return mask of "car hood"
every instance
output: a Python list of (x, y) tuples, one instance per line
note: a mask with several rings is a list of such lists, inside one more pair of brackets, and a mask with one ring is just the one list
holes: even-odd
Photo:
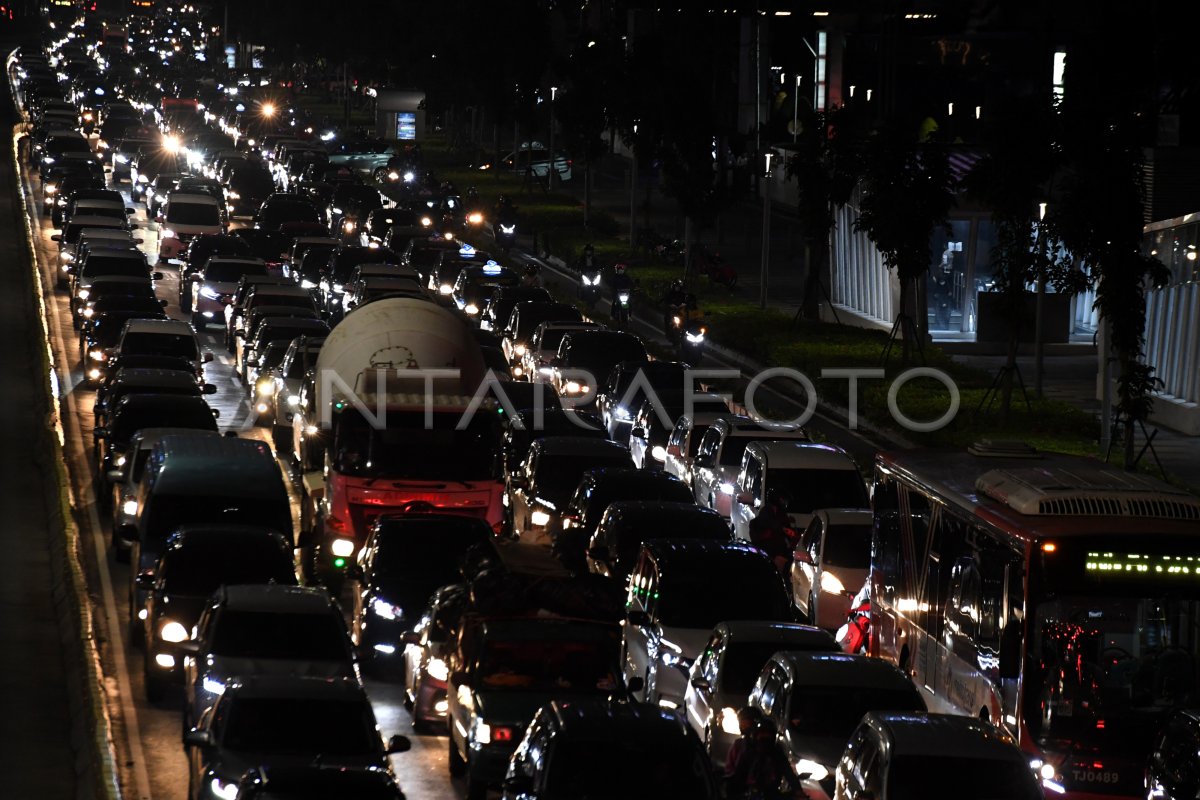
[(846, 743), (844, 739), (837, 737), (795, 737), (789, 732), (785, 737), (789, 759), (794, 764), (799, 758), (814, 761), (826, 767), (831, 775), (845, 748)]
[(663, 627), (662, 632), (663, 639), (672, 643), (680, 648), (682, 656), (692, 659), (697, 658), (711, 637), (712, 633), (711, 629), (698, 629)]
[(335, 755), (323, 755), (319, 753), (274, 753), (258, 751), (235, 751), (220, 747), (215, 753), (210, 766), (215, 774), (224, 782), (237, 782), (246, 771), (266, 763), (280, 768), (309, 766), (318, 758), (327, 763), (341, 766), (388, 769), (387, 758), (382, 752), (371, 754)]
[(225, 676), (273, 675), (288, 675), (302, 677), (333, 678), (340, 677), (355, 678), (354, 668), (348, 658), (342, 661), (308, 661), (288, 659), (244, 658), (224, 656), (210, 656), (209, 674)]

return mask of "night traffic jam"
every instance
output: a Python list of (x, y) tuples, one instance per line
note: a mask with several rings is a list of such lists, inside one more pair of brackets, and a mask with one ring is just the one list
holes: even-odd
[[(488, 123), (489, 159), (447, 145), (448, 120), (420, 91), (361, 85), (340, 60), (317, 79), (263, 66), (265, 54), (231, 40), (225, 5), (51, 1), (4, 54), (16, 116), (11, 152), (50, 366), (61, 452), (103, 687), (94, 687), (113, 773), (105, 800), (289, 800), (727, 798), (1066, 800), (1190, 798), (1200, 787), (1200, 551), (1200, 498), (1151, 474), (1010, 439), (981, 437), (968, 447), (900, 447), (819, 414), (720, 346), (723, 316), (700, 312), (693, 285), (732, 293), (737, 279), (712, 253), (706, 280), (657, 244), (652, 269), (679, 271), (657, 303), (647, 288), (650, 269), (587, 244), (576, 264), (552, 257), (556, 229), (529, 225), (506, 186), (587, 194), (592, 167), (566, 113), (539, 134)], [(571, 102), (557, 84), (545, 101)]]

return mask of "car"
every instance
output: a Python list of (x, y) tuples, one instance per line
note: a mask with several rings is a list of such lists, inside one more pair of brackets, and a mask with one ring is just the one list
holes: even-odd
[(572, 304), (532, 300), (516, 302), (502, 330), (495, 331), (502, 336), (502, 350), (511, 363), (519, 364), (527, 349), (529, 341), (539, 324), (550, 321), (565, 321), (578, 322), (582, 321), (582, 315), (579, 309)]
[(768, 660), (778, 651), (840, 652), (840, 648), (834, 637), (825, 630), (797, 623), (740, 620), (721, 622), (714, 628), (703, 650), (690, 667), (682, 708), (686, 721), (702, 740), (715, 767), (723, 769), (730, 747), (742, 734), (738, 722), (738, 711), (747, 705), (749, 695)]
[(854, 461), (843, 449), (834, 445), (792, 441), (752, 442), (744, 452), (731, 508), (731, 521), (736, 535), (743, 539), (750, 539), (750, 523), (762, 508), (770, 491), (786, 492), (790, 497), (787, 511), (795, 529), (800, 530), (808, 525), (815, 510), (822, 508), (865, 508), (870, 505), (866, 487)]
[(82, 311), (93, 294), (93, 285), (98, 279), (117, 278), (134, 278), (139, 283), (150, 285), (150, 281), (163, 278), (162, 273), (152, 273), (145, 257), (139, 250), (123, 247), (93, 247), (89, 246), (76, 263), (71, 278), (69, 289), (73, 323), (78, 330), (84, 319)]
[(604, 382), (596, 388), (596, 411), (605, 423), (610, 438), (621, 443), (627, 441), (634, 423), (634, 416), (648, 397), (655, 398), (665, 392), (675, 397), (694, 388), (689, 380), (689, 365), (682, 362), (657, 360), (648, 362), (643, 359), (637, 359), (616, 364), (606, 376), (595, 376)]
[(274, 182), (268, 169), (258, 164), (248, 163), (232, 169), (227, 180), (225, 194), (228, 216), (232, 218), (237, 217), (251, 217), (260, 210), (265, 200), (275, 192)]
[(78, 215), (65, 224), (61, 232), (51, 236), (52, 241), (58, 242), (59, 248), (59, 258), (62, 263), (73, 263), (77, 246), (84, 231), (91, 231), (95, 229), (109, 229), (126, 233), (129, 229), (128, 221), (107, 217), (89, 217), (82, 215)]
[[(837, 762), (834, 797), (838, 800), (900, 800), (913, 797), (951, 796), (978, 799), (998, 797), (1015, 800), (1038, 800), (1054, 791), (1043, 779), (1041, 787), (1027, 754), (985, 722), (968, 716), (914, 712), (876, 711), (865, 714)], [(1194, 763), (1194, 750), (1188, 757)]]
[[(443, 252), (440, 259), (428, 275), (428, 289), (452, 302), (452, 297), (457, 279), (461, 272), (472, 266), (489, 266), (493, 268), (500, 266), (489, 253), (477, 249), (470, 245), (464, 243), (456, 250)], [(496, 273), (496, 277), (507, 277), (502, 267), (501, 271)]]
[[(187, 274), (201, 272), (211, 256), (222, 256), (237, 258), (254, 258), (253, 253), (248, 243), (240, 237), (229, 233), (214, 233), (198, 236), (191, 240), (184, 257), (184, 267), (180, 272)], [(190, 284), (186, 281), (181, 281), (181, 291), (190, 291)]]
[(616, 364), (631, 361), (649, 362), (649, 358), (644, 344), (640, 338), (627, 332), (608, 330), (588, 330), (568, 333), (560, 342), (558, 353), (552, 362), (553, 373), (550, 380), (560, 395), (571, 400), (578, 407), (588, 408), (594, 404), (598, 385), (610, 372)]
[(394, 777), (381, 770), (372, 768), (348, 768), (339, 764), (318, 764), (313, 765), (260, 767), (249, 769), (237, 784), (235, 800), (327, 800), (331, 798), (353, 798), (357, 800), (404, 800), (405, 796)]
[(745, 543), (665, 538), (644, 543), (628, 585), (623, 644), (625, 681), (639, 677), (644, 683), (636, 699), (677, 709), (683, 701), (690, 666), (701, 653), (716, 624), (728, 620), (794, 621), (790, 598), (777, 569), (764, 552)]
[(132, 319), (126, 325), (114, 351), (110, 354), (110, 358), (119, 358), (126, 355), (160, 355), (187, 359), (198, 374), (202, 373), (202, 365), (212, 361), (212, 353), (202, 350), (196, 331), (188, 323), (178, 320), (160, 320)]
[(323, 338), (331, 331), (329, 325), (322, 320), (290, 316), (264, 317), (249, 333), (246, 337), (238, 340), (236, 355), (235, 369), (247, 386), (253, 385), (250, 370), (250, 365), (259, 352), (264, 349), (269, 342), (282, 340), (289, 341), (299, 336)]
[(562, 153), (556, 151), (552, 158), (549, 148), (539, 142), (528, 142), (498, 160), (497, 168), (524, 175), (529, 174), (536, 178), (546, 179), (552, 168), (560, 181), (570, 181), (572, 177), (572, 161)]
[(193, 630), (214, 591), (225, 585), (258, 584), (295, 585), (290, 538), (267, 528), (227, 525), (182, 525), (171, 535), (153, 570), (138, 576), (135, 580), (146, 596), (137, 616), (144, 621), (144, 685), (147, 698), (152, 702), (161, 702), (169, 685), (183, 682), (182, 651), (176, 647), (191, 638)]
[(188, 273), (180, 283), (182, 294), (185, 283), (189, 287), (187, 304), (181, 296), (181, 308), (190, 309), (192, 323), (197, 331), (203, 332), (209, 323), (215, 320), (223, 321), (225, 305), (231, 301), (240, 279), (246, 275), (267, 275), (266, 263), (259, 259), (243, 257), (211, 256), (200, 270)]
[(611, 503), (619, 501), (649, 501), (691, 503), (691, 495), (685, 484), (670, 475), (628, 468), (593, 469), (584, 473), (560, 517), (561, 523), (560, 530), (552, 532), (554, 553), (571, 569), (581, 572), (587, 572), (586, 550), (602, 517)]
[(310, 223), (320, 227), (324, 231), (324, 221), (321, 213), (309, 198), (296, 194), (276, 192), (266, 197), (253, 216), (255, 227), (267, 231), (279, 231), (283, 225), (294, 222)]
[(573, 800), (585, 797), (622, 798), (687, 798), (691, 800), (714, 800), (721, 795), (700, 741), (672, 711), (644, 704), (591, 699), (571, 702), (554, 701), (538, 710), (509, 763), (503, 786), (504, 800), (533, 797), (543, 800)]
[(392, 775), (388, 755), (407, 751), (412, 745), (406, 737), (396, 735), (383, 743), (373, 710), (364, 690), (356, 680), (307, 677), (259, 676), (231, 682), (211, 709), (205, 712), (184, 738), (188, 759), (188, 800), (226, 800), (233, 796), (242, 777), (251, 767), (292, 766), (311, 764), (315, 759), (335, 760), (340, 766), (357, 769), (369, 769)]
[(278, 368), (292, 340), (284, 338), (268, 341), (254, 355), (247, 366), (245, 388), (254, 411), (255, 424), (261, 424), (274, 413), (272, 402), (274, 394), (274, 373)]
[(691, 465), (699, 443), (701, 434), (708, 425), (730, 413), (726, 397), (720, 394), (686, 392), (682, 394), (662, 392), (656, 397), (646, 397), (634, 411), (628, 442), (636, 465), (640, 468), (655, 470), (660, 469), (690, 485)]
[(534, 441), (524, 461), (509, 477), (508, 505), (511, 510), (514, 535), (523, 542), (548, 545), (559, 529), (569, 503), (586, 471), (606, 467), (632, 467), (627, 449), (607, 439), (573, 436), (554, 436)]
[(468, 619), (460, 627), (453, 652), (448, 693), (448, 766), (451, 777), (466, 777), (467, 800), (483, 800), (489, 787), (500, 785), (522, 734), (539, 707), (553, 700), (569, 702), (599, 697), (603, 698), (620, 691), (619, 672), (620, 630), (614, 623), (542, 616)]
[(520, 275), (513, 269), (494, 263), (486, 263), (481, 265), (468, 265), (460, 271), (455, 281), (451, 295), (457, 307), (471, 318), (473, 322), (478, 320), (483, 305), (496, 289), (502, 287), (516, 287), (521, 281)]
[(390, 263), (402, 264), (398, 254), (385, 248), (343, 245), (331, 254), (316, 290), (323, 310), (331, 314), (340, 313), (346, 283), (351, 277), (356, 267), (365, 264)]
[(747, 445), (755, 441), (811, 441), (807, 432), (800, 426), (759, 421), (747, 416), (728, 415), (715, 421), (704, 431), (692, 462), (691, 483), (696, 500), (699, 504), (714, 509), (726, 519), (730, 518), (734, 487), (743, 454)]
[(358, 674), (347, 628), (340, 606), (323, 587), (298, 587), (287, 581), (272, 584), (257, 581), (222, 586), (206, 598), (195, 626), (195, 635), (180, 644), (179, 650), (186, 655), (183, 666), (184, 702), (183, 725), (185, 733), (213, 705), (227, 686), (237, 679), (257, 675), (295, 675), (311, 677), (357, 679)]
[(835, 630), (845, 622), (851, 610), (852, 600), (867, 579), (870, 566), (873, 517), (871, 509), (818, 509), (802, 534), (794, 553), (791, 569), (791, 582), (794, 604), (812, 624), (826, 629)]
[(203, 394), (216, 394), (217, 386), (210, 384), (199, 384), (191, 371), (149, 368), (122, 367), (107, 377), (97, 392), (93, 406), (94, 427), (102, 427), (106, 424), (108, 409), (117, 405), (124, 396), (137, 393), (178, 394), (197, 397)]
[(350, 611), (352, 637), (362, 660), (383, 667), (389, 663), (387, 658), (403, 650), (406, 635), (419, 621), (418, 612), (437, 588), (458, 579), (460, 563), (469, 549), (493, 538), (491, 528), (482, 519), (447, 513), (411, 513), (400, 515), (383, 515), (376, 520), (348, 575), (351, 580), (352, 607)]
[(432, 725), (445, 725), (448, 705), (446, 694), (449, 675), (447, 661), (454, 634), (468, 605), (470, 588), (467, 584), (449, 584), (434, 592), (420, 618), (405, 638), (403, 662), (405, 701), (410, 709), (414, 731), (420, 733), (428, 731)]
[(181, 173), (172, 171), (162, 173), (153, 178), (144, 188), (142, 198), (146, 203), (147, 219), (161, 221), (161, 212), (169, 195), (179, 181), (183, 177)]
[(85, 254), (90, 247), (111, 247), (119, 249), (131, 249), (142, 243), (142, 239), (134, 236), (132, 231), (116, 227), (111, 228), (84, 228), (80, 230), (75, 244), (62, 247), (59, 252), (60, 269), (57, 274), (56, 289), (68, 289), (70, 280), (75, 271), (75, 262)]
[(432, 300), (425, 289), (416, 281), (407, 277), (375, 277), (362, 278), (353, 290), (344, 293), (341, 305), (344, 314), (381, 299), (393, 297), (402, 297), (421, 300)]
[[(303, 230), (292, 232), (285, 230), (269, 230), (257, 228), (239, 228), (232, 231), (232, 235), (244, 241), (250, 249), (250, 255), (261, 259), (267, 264), (269, 273), (273, 275), (282, 275), (282, 268), (295, 237), (306, 235)], [(281, 227), (288, 228), (288, 223)]]
[(100, 187), (83, 186), (68, 190), (63, 181), (60, 186), (52, 217), (52, 224), (59, 228), (65, 220), (76, 214), (95, 216), (107, 216), (119, 219), (134, 214), (135, 210), (126, 206), (122, 197), (118, 192)]
[(556, 355), (562, 338), (570, 332), (597, 329), (601, 327), (599, 323), (578, 321), (559, 322), (552, 321), (539, 324), (530, 337), (523, 354), (513, 369), (515, 375), (531, 382), (548, 383), (552, 379), (554, 370), (551, 362)]
[[(749, 703), (775, 724), (780, 744), (810, 796), (829, 798), (834, 795), (835, 771), (847, 745), (864, 715), (870, 712), (923, 712), (927, 709), (920, 693), (907, 674), (891, 663), (867, 656), (839, 653), (785, 651), (774, 654), (763, 668), (750, 695)], [(1032, 777), (1027, 761), (1023, 768)]]
[(168, 196), (162, 212), (162, 224), (160, 230), (159, 260), (177, 260), (185, 252), (190, 241), (200, 235), (224, 232), (223, 203), (210, 195), (173, 192)]
[[(139, 304), (145, 301), (157, 301), (154, 286), (149, 276), (111, 275), (100, 275), (93, 278), (88, 286), (79, 290), (86, 293), (86, 298), (79, 293), (74, 298), (76, 302), (73, 324), (77, 329), (81, 328), (83, 321), (94, 314), (97, 304), (109, 298), (123, 298)], [(164, 306), (166, 301), (159, 301)]]
[(282, 289), (279, 305), (287, 305), (316, 312), (311, 293), (296, 286), (281, 276), (267, 275), (265, 276), (245, 276), (240, 280), (230, 303), (226, 304), (224, 312), (226, 326), (225, 339), (226, 349), (231, 353), (235, 352), (234, 344), (236, 332), (244, 329), (244, 320), (247, 301), (256, 294), (258, 287), (274, 287)]
[(608, 504), (588, 544), (587, 559), (589, 572), (611, 577), (624, 583), (635, 566), (643, 542), (659, 538), (688, 538), (730, 541), (733, 535), (724, 520), (713, 512), (690, 503), (644, 501), (619, 501)]
[(123, 180), (131, 178), (131, 162), (141, 148), (153, 146), (157, 143), (152, 138), (137, 136), (120, 137), (109, 149), (111, 156), (111, 177), (114, 185)]
[(290, 343), (278, 368), (272, 371), (269, 418), (265, 421), (271, 430), (272, 442), (278, 452), (282, 454), (291, 452), (293, 438), (292, 426), (294, 410), (299, 406), (300, 385), (306, 372), (315, 365), (316, 359), (324, 342), (324, 338), (303, 336), (294, 338)]
[[(1179, 709), (1172, 712), (1165, 720), (1160, 731), (1155, 734), (1150, 754), (1145, 769), (1144, 784), (1148, 798), (1160, 798), (1164, 800), (1192, 800), (1200, 790), (1200, 764), (1197, 760), (1197, 755), (1200, 751), (1200, 710)], [(854, 783), (848, 775), (844, 783), (849, 787)], [(858, 797), (851, 794), (846, 791), (846, 797)], [(1046, 780), (1052, 780), (1057, 775), (1050, 775)], [(839, 764), (839, 779), (842, 769)]]

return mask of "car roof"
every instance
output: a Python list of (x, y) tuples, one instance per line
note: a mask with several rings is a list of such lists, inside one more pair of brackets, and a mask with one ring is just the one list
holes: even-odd
[(538, 439), (533, 443), (532, 447), (537, 449), (543, 455), (628, 455), (628, 450), (621, 445), (610, 440), (595, 437), (573, 436), (552, 436)]
[(226, 609), (280, 613), (326, 613), (334, 607), (334, 602), (325, 589), (314, 587), (288, 586), (271, 584), (251, 584), (243, 585), (223, 586), (220, 592), (219, 601)]
[(115, 227), (124, 229), (126, 224), (126, 220), (117, 217), (97, 215), (81, 214), (72, 215), (68, 222), (71, 226), (84, 227), (111, 228)]
[[(830, 652), (838, 649), (838, 643), (828, 631), (814, 626), (798, 623), (751, 620), (735, 620), (720, 622), (713, 631), (723, 633), (727, 641), (740, 642), (777, 642), (783, 645), (791, 644), (818, 645), (828, 644)], [(788, 650), (787, 646), (781, 646), (779, 650)]]
[[(138, 441), (140, 449), (150, 449), (164, 437), (173, 435), (186, 436), (220, 437), (220, 433), (197, 429), (164, 427), (157, 427), (153, 428), (142, 428), (135, 432), (130, 441)], [(177, 371), (193, 380), (194, 380), (190, 373)]]
[(752, 436), (758, 434), (769, 434), (786, 438), (793, 435), (808, 436), (802, 426), (785, 423), (764, 422), (745, 415), (731, 414), (722, 421), (714, 424), (719, 426), (726, 431), (728, 436)]
[(732, 558), (758, 558), (769, 564), (766, 560), (764, 551), (744, 541), (721, 541), (698, 539), (653, 539), (643, 543), (643, 547), (662, 569), (678, 564), (691, 566), (699, 562), (712, 562)]
[(870, 686), (883, 689), (916, 691), (913, 683), (906, 675), (889, 662), (867, 656), (836, 652), (782, 651), (772, 657), (773, 662), (783, 665), (799, 684), (810, 686)]
[(133, 367), (135, 368), (119, 368), (109, 385), (119, 384), (126, 385), (172, 386), (176, 385), (194, 387), (198, 393), (200, 388), (196, 381), (195, 376), (190, 373), (178, 370)]
[(212, 523), (179, 525), (171, 535), (169, 541), (171, 548), (179, 548), (189, 544), (198, 543), (208, 546), (215, 544), (221, 547), (223, 542), (234, 543), (252, 537), (270, 540), (273, 544), (285, 545), (288, 541), (282, 533), (271, 528), (259, 526)]
[(832, 445), (793, 440), (761, 441), (749, 443), (747, 451), (756, 451), (765, 458), (769, 468), (793, 468), (839, 470), (852, 470), (857, 471), (857, 467), (849, 455), (842, 448)]
[[(161, 454), (163, 468), (157, 479), (158, 484), (168, 485), (169, 491), (196, 494), (207, 492), (217, 483), (227, 492), (241, 491), (248, 497), (256, 497), (284, 490), (281, 473), (269, 446), (263, 442), (248, 439), (222, 436), (185, 436), (167, 435), (160, 438), (155, 451)], [(126, 400), (140, 396), (131, 394)], [(202, 400), (198, 398), (185, 398), (191, 400)], [(140, 395), (147, 398), (155, 395)]]
[(595, 486), (623, 483), (639, 483), (643, 484), (658, 483), (682, 483), (678, 477), (662, 471), (653, 471), (635, 468), (609, 467), (589, 470), (583, 474), (583, 479), (590, 479)]
[(690, 522), (686, 518), (702, 517), (723, 520), (720, 514), (712, 509), (685, 502), (649, 501), (638, 501), (617, 501), (609, 504), (606, 515), (610, 523), (636, 522), (642, 518), (656, 518), (669, 515), (682, 518), (685, 523)]
[(977, 718), (969, 716), (912, 712), (886, 712), (872, 711), (865, 716), (864, 723), (876, 729), (887, 741), (893, 758), (898, 755), (922, 755), (1020, 761), (1024, 759), (1020, 751), (1008, 741), (1000, 730)]
[(277, 698), (362, 700), (366, 702), (365, 689), (353, 678), (334, 678), (273, 675), (257, 675), (237, 679), (226, 689), (226, 694), (243, 698)]
[(193, 204), (217, 206), (221, 203), (214, 197), (207, 194), (178, 191), (172, 191), (168, 197), (167, 204)]
[(650, 740), (656, 744), (689, 741), (690, 728), (679, 713), (650, 704), (586, 698), (567, 701), (553, 701), (544, 707), (544, 712), (554, 719), (560, 732), (570, 736), (600, 739), (606, 741)]
[(311, 297), (310, 292), (294, 284), (279, 284), (267, 282), (254, 283), (254, 292), (256, 295), (271, 296), (298, 296)]
[(184, 335), (194, 335), (194, 331), (189, 323), (176, 319), (155, 320), (140, 318), (130, 319), (126, 330), (130, 333), (142, 333)]

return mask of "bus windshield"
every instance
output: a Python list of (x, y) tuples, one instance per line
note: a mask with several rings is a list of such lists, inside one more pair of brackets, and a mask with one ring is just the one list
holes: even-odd
[(1200, 639), (1200, 555), (1177, 542), (1151, 536), (1120, 540), (1094, 536), (1085, 543), (1057, 543), (1052, 552), (1041, 551), (1042, 591), (1034, 607), (1032, 669), (1026, 690), (1027, 722), (1041, 741), (1068, 740), (1078, 746), (1102, 747), (1109, 752), (1140, 753), (1169, 709), (1194, 704), (1200, 695), (1197, 673)]

